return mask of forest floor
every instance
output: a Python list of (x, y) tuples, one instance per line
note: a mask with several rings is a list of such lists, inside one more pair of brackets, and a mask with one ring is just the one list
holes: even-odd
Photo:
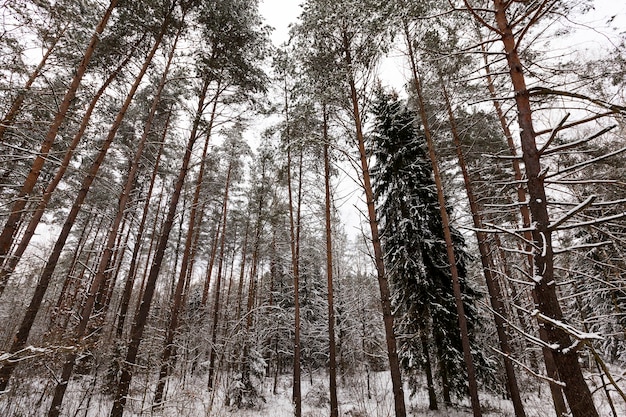
[[(222, 416), (227, 417), (290, 417), (294, 415), (291, 400), (291, 377), (283, 376), (277, 381), (275, 394), (273, 378), (266, 378), (260, 393), (265, 401), (259, 401), (256, 407), (249, 409), (240, 409), (225, 405), (225, 391), (218, 388), (211, 394), (206, 390), (204, 378), (171, 379), (168, 389), (167, 400), (161, 409), (152, 409), (150, 400), (152, 387), (137, 381), (133, 384), (132, 397), (126, 408), (125, 416), (194, 417)], [(387, 372), (371, 373), (368, 393), (367, 375), (357, 375), (339, 380), (339, 415), (350, 417), (394, 417), (391, 384)], [(110, 394), (103, 393), (101, 388), (95, 386), (102, 384), (102, 378), (84, 377), (71, 383), (65, 400), (62, 415), (74, 417), (108, 417), (112, 403)], [(0, 415), (15, 417), (45, 416), (51, 385), (31, 381), (23, 381), (19, 388), (20, 393), (14, 390), (13, 395), (0, 395)], [(302, 387), (303, 394), (302, 417), (327, 417), (329, 413), (328, 384), (325, 374), (317, 374), (312, 377), (303, 374)], [(522, 388), (527, 417), (554, 417), (554, 413), (549, 392), (545, 384), (538, 384), (536, 380), (520, 378), (527, 383)], [(441, 403), (438, 411), (428, 411), (428, 400), (425, 388), (409, 399), (410, 392), (406, 391), (408, 415), (430, 417), (464, 417), (472, 415), (468, 402), (464, 401), (452, 407), (444, 407)], [(480, 397), (484, 417), (508, 417), (514, 415), (510, 400), (482, 391)], [(592, 381), (591, 387), (601, 416), (609, 417), (614, 415), (608, 405), (602, 386)], [(617, 416), (626, 416), (626, 403), (612, 390)], [(621, 378), (622, 389), (626, 388), (626, 372), (617, 370), (614, 377)]]

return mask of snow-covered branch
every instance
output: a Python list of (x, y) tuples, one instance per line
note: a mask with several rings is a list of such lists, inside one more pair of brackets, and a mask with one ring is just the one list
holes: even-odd
[(588, 165), (590, 165), (608, 158), (614, 156), (618, 155), (626, 151), (626, 147), (623, 147), (615, 151), (608, 153), (592, 159), (584, 161), (580, 163), (572, 165), (547, 176), (545, 178), (551, 178), (557, 176), (562, 175)]
[(520, 367), (532, 375), (540, 379), (547, 381), (548, 383), (552, 383), (560, 386), (565, 388), (565, 383), (561, 381), (556, 380), (545, 375), (539, 374), (523, 363), (515, 359), (510, 355), (501, 351), (491, 346), (490, 347), (493, 351), (507, 358)]
[(581, 331), (570, 325), (558, 320), (553, 319), (539, 312), (539, 310), (535, 310), (530, 314), (539, 321), (553, 325), (555, 327), (560, 329), (577, 340), (569, 349), (573, 348), (577, 350), (584, 346), (587, 343), (593, 340), (601, 340), (605, 339), (598, 333), (586, 332)]
[(541, 152), (545, 155), (554, 154), (560, 152), (565, 151), (585, 143), (590, 141), (602, 135), (615, 128), (615, 125), (603, 129), (595, 134), (580, 140), (564, 144), (548, 150)]
[(553, 141), (560, 130), (562, 130), (563, 126), (567, 120), (570, 116), (570, 113), (567, 113), (559, 123), (553, 129), (549, 138), (548, 139), (539, 151), (540, 154), (543, 154)]
[(569, 247), (559, 249), (555, 249), (554, 252), (556, 254), (560, 254), (568, 252), (575, 250), (586, 249), (590, 249), (598, 247), (607, 246), (605, 245), (610, 245), (614, 242), (608, 241), (602, 241), (602, 242), (583, 244), (581, 244)]
[(537, 249), (539, 249), (535, 244), (535, 243), (523, 237), (520, 233), (528, 232), (532, 232), (536, 229), (533, 226), (525, 228), (509, 229), (493, 224), (489, 223), (485, 223), (485, 225), (494, 229), (501, 232), (509, 234), (523, 241), (524, 243)]
[(614, 215), (582, 222), (572, 224), (564, 226), (559, 227), (559, 230), (564, 230), (577, 228), (582, 227), (595, 225), (608, 222), (613, 220), (617, 220), (626, 217), (626, 212)]
[(77, 347), (73, 346), (58, 346), (40, 347), (28, 346), (14, 353), (8, 352), (0, 353), (0, 365), (4, 366), (5, 364), (18, 362), (54, 353), (64, 352), (67, 353), (77, 350)]
[(559, 226), (592, 204), (597, 197), (595, 195), (591, 195), (584, 201), (579, 204), (575, 207), (570, 210), (558, 219), (550, 224), (547, 228), (552, 231), (556, 230)]

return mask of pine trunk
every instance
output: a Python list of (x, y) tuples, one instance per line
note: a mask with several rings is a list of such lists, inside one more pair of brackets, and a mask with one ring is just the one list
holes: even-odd
[(300, 216), (302, 189), (302, 166), (303, 150), (300, 146), (299, 177), (296, 213), (294, 215), (294, 201), (292, 181), (292, 150), (293, 142), (291, 137), (289, 105), (287, 83), (285, 79), (284, 96), (285, 94), (285, 114), (287, 158), (287, 179), (289, 206), (290, 233), (291, 266), (292, 270), (294, 289), (294, 324), (293, 379), (292, 402), (294, 406), (294, 417), (302, 417), (301, 367), (300, 362), (301, 358), (300, 335), (300, 312), (299, 289), (299, 258)]
[(7, 128), (12, 127), (13, 123), (21, 108), (27, 93), (29, 92), (33, 84), (41, 72), (51, 54), (60, 40), (66, 32), (68, 25), (66, 25), (53, 39), (36, 68), (30, 75), (27, 81), (24, 85), (18, 92), (17, 96), (13, 101), (9, 109), (0, 123), (0, 143), (4, 143), (4, 138)]
[(383, 251), (379, 235), (378, 222), (374, 202), (374, 195), (371, 183), (368, 156), (366, 151), (356, 85), (352, 71), (352, 60), (348, 34), (343, 32), (343, 42), (346, 68), (348, 69), (348, 76), (353, 116), (355, 124), (357, 144), (359, 151), (363, 186), (366, 198), (375, 264), (377, 273), (386, 338), (386, 342), (394, 399), (394, 406), (396, 417), (406, 417), (406, 409), (395, 334), (393, 328), (393, 316), (391, 306), (391, 296), (387, 277), (385, 271)]
[[(487, 75), (487, 83), (493, 103), (511, 154), (513, 156), (512, 163), (515, 179), (518, 184), (517, 190), (518, 202), (525, 203), (527, 194), (522, 184), (524, 180), (524, 176), (517, 158), (517, 152), (513, 137), (506, 119), (502, 110), (492, 78), (486, 55), (484, 55), (485, 61), (485, 68)], [(542, 346), (542, 353), (547, 374), (551, 381), (549, 385), (556, 414), (560, 417), (567, 414), (567, 410), (561, 387), (555, 382), (559, 380), (552, 352), (548, 349)], [(533, 241), (532, 233), (529, 231), (531, 222), (531, 216), (529, 208), (527, 204), (520, 204), (520, 211), (523, 228), (529, 230), (524, 232), (524, 238), (529, 242)], [(533, 276), (534, 263), (530, 245), (526, 245), (527, 259), (529, 274)], [(540, 337), (545, 343), (548, 340), (544, 329), (540, 326), (539, 331)], [(527, 320), (520, 320), (524, 324)]]
[(209, 356), (208, 383), (208, 389), (211, 390), (214, 388), (214, 382), (216, 371), (217, 348), (216, 348), (220, 308), (220, 301), (223, 267), (225, 252), (226, 231), (228, 208), (228, 201), (229, 191), (232, 169), (232, 164), (228, 165), (222, 208), (222, 213), (220, 247), (218, 259), (218, 269), (214, 291), (215, 295), (214, 300), (212, 322), (210, 355)]
[(332, 203), (331, 199), (330, 178), (331, 180), (329, 149), (328, 124), (326, 106), (324, 104), (323, 109), (324, 162), (325, 184), (325, 218), (327, 274), (328, 308), (328, 326), (329, 348), (329, 379), (330, 401), (330, 417), (338, 417), (338, 408), (336, 372), (336, 347), (334, 326), (335, 326), (333, 290), (333, 266), (332, 243), (331, 209)]
[[(535, 284), (534, 290), (538, 311), (552, 320), (561, 321), (563, 316), (556, 292), (553, 260), (552, 234), (542, 171), (540, 160), (541, 155), (537, 148), (532, 117), (532, 108), (521, 61), (517, 49), (517, 42), (507, 15), (507, 2), (500, 0), (494, 0), (496, 21), (504, 48), (509, 69), (509, 75), (515, 91), (515, 99), (518, 115), (522, 152), (528, 187), (530, 212), (533, 226), (533, 241), (541, 250), (535, 250), (534, 257), (535, 270), (533, 277)], [(548, 343), (558, 346), (552, 353), (560, 380), (565, 383), (563, 390), (573, 417), (594, 417), (598, 416), (591, 394), (582, 374), (576, 349), (570, 349), (572, 343), (568, 333), (548, 322), (539, 324), (545, 329)]]
[[(90, 40), (83, 57), (76, 69), (74, 76), (49, 129), (38, 153), (10, 211), (9, 216), (0, 235), (0, 263), (4, 263), (7, 254), (12, 244), (14, 235), (25, 211), (24, 210), (28, 201), (28, 195), (33, 191), (45, 162), (56, 138), (59, 129), (64, 120), (74, 98), (103, 31), (113, 11), (119, 0), (111, 0), (109, 5)], [(0, 386), (6, 385), (5, 372), (0, 370)]]
[(161, 365), (159, 373), (159, 377), (153, 401), (153, 407), (158, 407), (162, 405), (164, 398), (164, 391), (166, 379), (172, 366), (171, 362), (171, 358), (176, 355), (176, 349), (174, 343), (174, 338), (178, 327), (179, 315), (182, 305), (184, 285), (187, 279), (192, 260), (194, 235), (200, 234), (195, 229), (200, 197), (204, 174), (206, 158), (218, 101), (216, 96), (213, 107), (201, 159), (200, 168), (196, 181), (185, 244), (179, 276), (175, 286), (175, 290), (171, 304), (169, 324), (167, 329), (163, 352), (161, 356)]
[(30, 219), (26, 229), (15, 249), (2, 265), (0, 269), (0, 298), (5, 289), (9, 279), (27, 248), (39, 224), (53, 193), (61, 181), (70, 164), (75, 150), (83, 136), (87, 128), (93, 112), (102, 95), (108, 87), (117, 77), (121, 71), (128, 63), (132, 57), (132, 51), (121, 64), (112, 72), (99, 89), (91, 100), (86, 112), (83, 117), (78, 130), (74, 136), (66, 151), (63, 159), (54, 177), (47, 186), (41, 198)]
[[(146, 142), (152, 127), (152, 123), (161, 99), (161, 94), (166, 83), (170, 67), (176, 48), (177, 41), (182, 29), (179, 29), (154, 98), (145, 124), (143, 133), (138, 142), (134, 157), (131, 163), (124, 188), (119, 198), (117, 212), (108, 233), (105, 246), (102, 253), (92, 282), (80, 315), (80, 321), (74, 332), (75, 344), (80, 345), (87, 331), (90, 318), (94, 309), (97, 314), (104, 314), (100, 311), (103, 307), (103, 295), (107, 293), (106, 282), (115, 244), (118, 237), (118, 230), (126, 213), (126, 207), (131, 193), (136, 183), (135, 179)], [(67, 358), (63, 368), (61, 377), (56, 387), (49, 411), (48, 417), (58, 417), (60, 413), (63, 399), (73, 371), (77, 354), (72, 352)], [(168, 26), (169, 18), (169, 13), (163, 22), (161, 32), (136, 82), (137, 87), (141, 80)], [(137, 88), (133, 88), (129, 94), (125, 104), (127, 109)], [(117, 131), (117, 127), (109, 133), (111, 142)], [(94, 327), (98, 327), (104, 319), (102, 316)], [(120, 124), (124, 114), (118, 116)], [(83, 184), (83, 189), (89, 190), (89, 184), (86, 188)], [(96, 175), (97, 168), (93, 173), (93, 179)]]
[[(168, 18), (163, 23), (162, 29), (145, 61), (112, 125), (104, 142), (99, 152), (82, 183), (79, 191), (66, 219), (52, 251), (43, 270), (23, 320), (10, 348), (10, 352), (14, 353), (24, 347), (31, 329), (44, 297), (63, 249), (89, 190), (112, 143), (135, 94), (159, 46), (163, 36), (168, 26)], [(11, 374), (16, 366), (17, 362), (7, 364), (0, 369), (0, 391), (5, 389)]]
[(466, 318), (464, 308), (461, 288), (459, 279), (449, 221), (443, 187), (437, 158), (425, 108), (416, 60), (414, 54), (408, 27), (405, 24), (405, 33), (413, 79), (417, 95), (419, 112), (423, 127), (433, 171), (433, 175), (436, 187), (444, 236), (446, 244), (446, 249), (451, 275), (463, 350), (464, 361), (467, 369), (469, 392), (474, 417), (481, 417), (482, 413), (479, 400), (475, 369), (472, 357)]
[(166, 135), (168, 131), (171, 114), (171, 108), (165, 123), (151, 176), (145, 202), (143, 208), (140, 223), (135, 238), (135, 242), (121, 298), (116, 330), (116, 338), (121, 339), (132, 294), (134, 284), (137, 273), (138, 260), (143, 238), (144, 231), (147, 219), (156, 178), (158, 171), (163, 150)]
[(452, 134), (459, 165), (461, 169), (474, 226), (476, 230), (476, 236), (484, 275), (488, 290), (491, 305), (494, 312), (494, 318), (501, 351), (503, 355), (508, 388), (513, 404), (516, 417), (526, 417), (511, 357), (512, 350), (510, 347), (509, 336), (506, 330), (508, 319), (508, 315), (503, 302), (501, 289), (498, 281), (492, 273), (495, 269), (487, 234), (484, 230), (483, 223), (480, 211), (466, 164), (454, 115), (446, 89), (442, 82), (442, 91), (447, 110)]
[(179, 200), (189, 167), (193, 148), (198, 136), (198, 129), (200, 124), (206, 96), (209, 84), (208, 80), (204, 80), (200, 94), (198, 106), (188, 141), (186, 145), (185, 152), (169, 205), (167, 215), (160, 235), (142, 296), (140, 305), (134, 319), (130, 334), (130, 340), (125, 360), (123, 365), (119, 382), (114, 399), (114, 403), (109, 417), (121, 417), (126, 403), (132, 377), (132, 368), (135, 364), (147, 321), (150, 308), (156, 288), (156, 284), (162, 264), (170, 234), (176, 215)]

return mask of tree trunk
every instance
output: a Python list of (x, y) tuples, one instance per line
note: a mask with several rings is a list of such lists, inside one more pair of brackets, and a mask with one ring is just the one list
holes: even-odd
[[(91, 185), (95, 179), (109, 148), (112, 143), (142, 79), (148, 68), (158, 48), (168, 26), (169, 18), (166, 18), (162, 25), (161, 31), (145, 61), (112, 125), (104, 142), (86, 177), (84, 178), (79, 191), (74, 202), (41, 275), (23, 320), (10, 348), (10, 352), (14, 353), (21, 349), (25, 346), (28, 336), (34, 322), (55, 269), (70, 232), (79, 213)], [(11, 374), (18, 362), (7, 363), (0, 370), (0, 391), (5, 389)]]
[[(552, 320), (561, 321), (563, 316), (555, 289), (552, 238), (544, 182), (540, 160), (541, 155), (536, 145), (530, 98), (526, 85), (523, 67), (517, 49), (517, 42), (507, 15), (508, 2), (501, 0), (494, 0), (496, 22), (506, 55), (510, 77), (514, 89), (522, 149), (522, 153), (528, 185), (529, 203), (533, 227), (533, 241), (540, 250), (534, 250), (534, 290), (536, 297), (536, 307), (539, 312)], [(565, 384), (563, 390), (573, 417), (594, 417), (598, 416), (591, 394), (582, 374), (576, 349), (571, 349), (571, 339), (567, 333), (549, 322), (539, 323), (545, 330), (549, 343), (558, 347), (552, 350), (555, 363), (560, 378)]]
[(209, 259), (209, 263), (207, 267), (206, 275), (203, 290), (202, 298), (201, 303), (201, 307), (205, 307), (208, 301), (210, 285), (212, 277), (212, 273), (219, 243), (221, 224), (221, 220), (216, 223), (215, 229), (215, 235), (213, 240)]
[(170, 109), (163, 130), (153, 169), (145, 202), (143, 208), (140, 223), (135, 238), (135, 242), (128, 271), (121, 298), (116, 330), (116, 338), (121, 339), (128, 310), (130, 303), (133, 288), (137, 272), (138, 260), (143, 238), (146, 221), (157, 174), (164, 146), (166, 134), (168, 132), (172, 109)]
[(438, 410), (436, 394), (434, 383), (431, 363), (429, 350), (429, 341), (427, 327), (425, 322), (427, 318), (424, 318), (419, 322), (420, 340), (424, 357), (424, 365), (426, 376), (427, 382), (427, 386), (429, 401), (429, 410)]
[(394, 405), (396, 417), (406, 417), (406, 412), (405, 402), (395, 336), (393, 328), (393, 316), (391, 306), (391, 295), (384, 265), (384, 256), (379, 236), (378, 223), (374, 202), (374, 195), (371, 183), (368, 159), (365, 144), (357, 92), (353, 73), (351, 69), (353, 65), (348, 35), (344, 30), (343, 41), (346, 67), (348, 71), (348, 81), (350, 89), (353, 115), (356, 131), (356, 136), (360, 159), (363, 184), (368, 210), (369, 222), (372, 240), (372, 244), (381, 300), (381, 305), (385, 330), (387, 350), (394, 398)]
[(331, 208), (332, 203), (331, 199), (330, 178), (331, 180), (329, 149), (328, 125), (326, 105), (324, 103), (323, 108), (324, 163), (325, 185), (325, 213), (327, 276), (328, 304), (328, 326), (329, 348), (329, 379), (330, 401), (330, 417), (338, 417), (337, 381), (336, 380), (336, 349), (334, 325), (335, 326), (333, 290), (333, 268), (332, 245)]
[(514, 369), (510, 356), (512, 352), (509, 341), (509, 336), (506, 330), (508, 317), (502, 298), (502, 292), (498, 280), (493, 276), (494, 264), (487, 234), (484, 230), (483, 223), (480, 211), (466, 164), (455, 119), (448, 94), (442, 80), (441, 85), (459, 165), (461, 169), (474, 227), (476, 228), (476, 236), (484, 275), (490, 298), (490, 302), (494, 312), (494, 318), (501, 351), (504, 355), (504, 362), (508, 388), (510, 393), (516, 417), (526, 417)]
[(89, 105), (82, 119), (78, 130), (74, 136), (66, 151), (63, 159), (54, 177), (47, 186), (39, 202), (30, 219), (26, 229), (14, 251), (5, 260), (0, 269), (0, 297), (1, 297), (11, 275), (15, 269), (33, 237), (53, 193), (65, 174), (73, 156), (75, 150), (83, 136), (91, 118), (93, 112), (102, 95), (108, 87), (117, 77), (121, 71), (128, 63), (132, 57), (134, 51), (132, 51), (109, 76), (102, 85), (91, 100)]
[(208, 375), (208, 389), (211, 390), (214, 388), (214, 380), (216, 367), (215, 363), (217, 352), (216, 348), (220, 307), (220, 298), (224, 258), (225, 254), (226, 227), (228, 210), (228, 198), (232, 169), (232, 163), (229, 163), (226, 179), (224, 197), (222, 208), (222, 213), (220, 247), (218, 262), (218, 268), (214, 292), (215, 292), (213, 311), (211, 340)]
[(300, 149), (299, 178), (298, 189), (298, 196), (296, 213), (294, 216), (294, 207), (291, 170), (292, 162), (292, 141), (290, 127), (289, 110), (286, 81), (285, 82), (285, 102), (287, 149), (287, 178), (289, 205), (290, 231), (290, 240), (291, 258), (294, 289), (294, 342), (293, 365), (293, 382), (292, 401), (294, 405), (294, 417), (302, 417), (302, 412), (301, 369), (300, 360), (301, 356), (300, 337), (300, 312), (299, 289), (299, 258), (300, 216), (302, 189), (302, 161), (303, 151), (301, 146)]
[[(134, 157), (131, 163), (124, 188), (119, 198), (117, 212), (108, 233), (105, 246), (101, 255), (100, 260), (80, 315), (80, 322), (74, 331), (75, 345), (82, 345), (82, 339), (85, 335), (92, 312), (101, 313), (102, 305), (101, 295), (105, 294), (107, 274), (121, 222), (125, 216), (127, 203), (135, 183), (135, 179), (146, 142), (152, 127), (152, 123), (161, 99), (161, 95), (169, 73), (169, 69), (175, 53), (177, 41), (183, 28), (182, 24), (173, 42), (172, 48), (147, 118), (142, 136), (138, 142)], [(48, 417), (58, 417), (60, 413), (63, 399), (70, 380), (78, 353), (73, 352), (68, 355), (64, 364), (61, 376), (56, 387), (49, 411)], [(137, 87), (158, 46), (169, 24), (171, 8), (163, 23), (161, 31), (152, 50), (152, 54), (147, 60), (136, 82)], [(134, 93), (132, 89), (127, 99), (129, 105)], [(112, 139), (116, 133), (117, 128), (108, 134)], [(97, 168), (92, 175), (94, 179), (96, 175)], [(101, 318), (96, 327), (105, 319)], [(124, 114), (119, 118), (120, 124)]]
[(151, 304), (156, 288), (156, 283), (165, 253), (169, 237), (175, 218), (178, 204), (190, 162), (193, 148), (198, 136), (198, 130), (201, 120), (206, 95), (210, 81), (205, 79), (200, 93), (198, 106), (181, 166), (168, 209), (167, 215), (160, 235), (147, 279), (140, 306), (134, 319), (130, 334), (130, 340), (125, 360), (123, 365), (119, 382), (114, 399), (114, 403), (109, 417), (121, 417), (126, 403), (132, 377), (132, 368), (135, 364), (143, 334), (146, 325)]
[[(69, 87), (50, 126), (38, 153), (10, 211), (9, 216), (0, 235), (0, 263), (4, 263), (7, 254), (12, 244), (14, 235), (18, 225), (24, 213), (24, 209), (28, 201), (28, 195), (32, 192), (57, 135), (59, 129), (64, 120), (85, 73), (89, 62), (99, 41), (101, 35), (113, 11), (119, 0), (111, 0), (109, 5), (90, 40), (83, 57), (77, 68)], [(0, 386), (6, 386), (5, 372), (0, 371)]]
[(457, 267), (446, 204), (442, 182), (432, 137), (426, 113), (419, 76), (408, 27), (406, 23), (404, 28), (415, 89), (417, 94), (419, 114), (421, 118), (433, 171), (433, 175), (436, 187), (448, 260), (451, 274), (461, 337), (464, 361), (467, 368), (469, 391), (473, 413), (474, 417), (482, 416), (478, 394), (478, 387), (476, 379), (476, 374), (472, 358), (467, 325)]
[(18, 92), (17, 96), (13, 101), (9, 109), (0, 123), (0, 143), (5, 142), (4, 137), (6, 130), (12, 126), (14, 121), (20, 110), (27, 93), (29, 92), (34, 82), (40, 74), (48, 59), (58, 43), (65, 33), (69, 24), (66, 24), (54, 38), (37, 66), (30, 75), (29, 78), (25, 84)]
[[(516, 188), (519, 203), (525, 203), (527, 193), (523, 186), (524, 177), (517, 156), (516, 146), (514, 142), (513, 136), (503, 112), (493, 82), (486, 54), (484, 54), (485, 64), (485, 70), (487, 74), (487, 83), (493, 103), (495, 109), (508, 145), (510, 153), (513, 157), (512, 164), (516, 182), (520, 185)], [(555, 382), (559, 380), (552, 352), (545, 347), (541, 347), (547, 374), (551, 381), (549, 386), (556, 414), (560, 417), (567, 414), (567, 410), (561, 387)], [(524, 237), (528, 243), (534, 240), (530, 231), (531, 217), (529, 208), (527, 204), (520, 204), (520, 211), (523, 228), (529, 230), (524, 232)], [(534, 271), (532, 249), (529, 245), (525, 245), (525, 251), (528, 252), (527, 259), (529, 273), (532, 277)], [(539, 325), (539, 334), (542, 341), (547, 342), (547, 336), (544, 328)], [(525, 323), (526, 319), (520, 322)]]
[(237, 292), (237, 302), (236, 321), (239, 321), (241, 317), (242, 302), (243, 284), (245, 275), (245, 271), (247, 259), (248, 242), (249, 230), (249, 220), (246, 224), (245, 233), (242, 248), (240, 267), (240, 272), (238, 285)]
[(164, 391), (166, 379), (172, 366), (171, 362), (171, 358), (176, 355), (176, 349), (174, 343), (174, 338), (178, 327), (179, 315), (182, 306), (183, 292), (185, 282), (190, 268), (193, 242), (194, 242), (194, 234), (200, 234), (195, 229), (201, 190), (203, 183), (206, 158), (218, 101), (215, 97), (209, 123), (207, 129), (206, 137), (202, 154), (199, 173), (198, 172), (191, 209), (188, 228), (180, 271), (174, 294), (171, 303), (171, 310), (169, 324), (167, 329), (163, 352), (161, 356), (161, 365), (159, 373), (159, 377), (153, 401), (153, 407), (158, 407), (162, 405), (164, 398)]

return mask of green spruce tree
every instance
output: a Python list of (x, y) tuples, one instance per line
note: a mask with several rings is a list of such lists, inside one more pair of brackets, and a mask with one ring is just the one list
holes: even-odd
[[(413, 390), (417, 388), (418, 372), (425, 371), (429, 393), (430, 409), (437, 409), (431, 353), (436, 358), (445, 402), (450, 402), (450, 393), (464, 394), (466, 378), (454, 297), (435, 185), (423, 138), (415, 123), (415, 116), (395, 95), (380, 93), (373, 109), (376, 120), (375, 132), (371, 141), (371, 149), (376, 162), (372, 172), (382, 229), (381, 238), (393, 296), (392, 301), (395, 312), (395, 325), (401, 363), (406, 372)], [(464, 239), (458, 230), (452, 229), (456, 253), (458, 257), (457, 266), (462, 284), (465, 307), (471, 327), (475, 327), (478, 319), (473, 303), (479, 295), (467, 282), (466, 254)]]

